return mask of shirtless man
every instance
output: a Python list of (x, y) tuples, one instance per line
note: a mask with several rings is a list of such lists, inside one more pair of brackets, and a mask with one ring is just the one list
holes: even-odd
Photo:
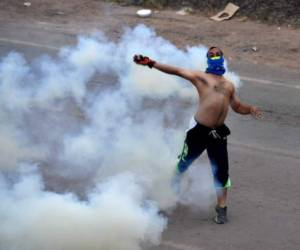
[(225, 72), (223, 53), (218, 47), (211, 47), (207, 53), (207, 60), (208, 66), (205, 72), (197, 71), (193, 71), (164, 64), (154, 61), (147, 57), (140, 55), (134, 56), (134, 62), (141, 65), (146, 65), (151, 68), (155, 68), (165, 73), (179, 76), (191, 82), (197, 90), (199, 95), (199, 103), (197, 111), (194, 117), (194, 121), (190, 129), (187, 131), (182, 152), (179, 157), (179, 161), (176, 168), (176, 174), (173, 181), (178, 184), (182, 175), (197, 157), (206, 149), (213, 170), (214, 180), (217, 192), (217, 199), (216, 214), (214, 221), (219, 224), (223, 224), (227, 222), (227, 209), (226, 205), (227, 193), (227, 189), (231, 186), (228, 171), (227, 137), (231, 132), (224, 123), (228, 113), (229, 105), (237, 113), (245, 115), (250, 114), (256, 118), (261, 118), (261, 111), (255, 106), (249, 105), (242, 103), (235, 93), (234, 85), (222, 76)]

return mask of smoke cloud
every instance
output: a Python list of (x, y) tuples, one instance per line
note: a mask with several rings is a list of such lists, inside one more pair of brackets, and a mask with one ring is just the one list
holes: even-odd
[(11, 185), (2, 180), (0, 193), (1, 203), (0, 208), (1, 222), (0, 229), (1, 249), (121, 249), (132, 250), (139, 249), (141, 240), (154, 244), (158, 244), (162, 231), (165, 227), (167, 221), (158, 215), (157, 207), (149, 203), (145, 203), (145, 196), (133, 176), (129, 175), (116, 176), (101, 183), (93, 192), (89, 193), (88, 201), (81, 201), (71, 193), (59, 194), (53, 192), (45, 191), (41, 178), (35, 173), (22, 174), (21, 179), (16, 183)]
[[(56, 57), (44, 56), (28, 63), (21, 54), (11, 52), (0, 60), (0, 150), (1, 154), (0, 167), (0, 249), (111, 249), (115, 250), (140, 249), (143, 244), (159, 244), (161, 235), (167, 224), (167, 219), (159, 214), (159, 209), (173, 209), (178, 200), (171, 189), (170, 182), (189, 120), (194, 111), (197, 100), (196, 92), (192, 85), (181, 79), (148, 68), (135, 65), (132, 61), (133, 54), (145, 54), (159, 61), (188, 68), (204, 70), (206, 66), (206, 48), (202, 46), (192, 47), (180, 50), (168, 41), (156, 35), (153, 29), (140, 25), (132, 29), (126, 29), (120, 41), (114, 42), (101, 33), (79, 38), (76, 46), (62, 48)], [(193, 205), (193, 197), (197, 196), (200, 203), (206, 204), (210, 203), (213, 190), (211, 178), (200, 171), (201, 187), (194, 182), (182, 203)], [(239, 77), (230, 72), (226, 75), (238, 85)]]

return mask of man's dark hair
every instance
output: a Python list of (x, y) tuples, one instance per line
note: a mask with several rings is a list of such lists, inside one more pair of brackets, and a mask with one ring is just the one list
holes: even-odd
[(223, 56), (223, 52), (219, 47), (213, 46), (209, 48), (208, 51), (208, 52), (213, 49), (218, 49), (220, 51), (221, 55), (222, 56)]

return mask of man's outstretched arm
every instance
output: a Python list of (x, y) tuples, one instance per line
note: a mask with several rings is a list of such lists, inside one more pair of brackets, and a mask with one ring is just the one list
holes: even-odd
[(234, 94), (231, 100), (231, 106), (233, 110), (237, 113), (246, 115), (251, 114), (253, 117), (257, 119), (261, 119), (262, 117), (262, 113), (260, 109), (258, 107), (251, 105), (246, 104), (241, 102), (239, 98)]
[(196, 77), (195, 73), (192, 71), (185, 69), (177, 67), (176, 67), (169, 65), (156, 62), (153, 67), (165, 73), (169, 74), (176, 75), (190, 81), (194, 81)]
[(147, 57), (140, 55), (135, 55), (134, 58), (134, 62), (141, 65), (146, 65), (152, 68), (152, 67), (157, 69), (165, 73), (179, 76), (194, 83), (195, 82), (197, 77), (200, 77), (200, 73), (196, 75), (193, 71), (165, 64), (160, 63), (153, 60), (148, 57)]

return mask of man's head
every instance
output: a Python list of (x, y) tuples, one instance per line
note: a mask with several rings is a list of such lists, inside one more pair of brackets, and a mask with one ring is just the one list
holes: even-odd
[(220, 48), (214, 46), (209, 48), (207, 53), (207, 57), (211, 57), (210, 58), (221, 56), (222, 58), (223, 54), (223, 53)]
[(206, 73), (209, 73), (221, 76), (225, 73), (224, 63), (223, 52), (217, 47), (210, 47), (207, 53), (207, 62), (208, 66), (206, 70)]

